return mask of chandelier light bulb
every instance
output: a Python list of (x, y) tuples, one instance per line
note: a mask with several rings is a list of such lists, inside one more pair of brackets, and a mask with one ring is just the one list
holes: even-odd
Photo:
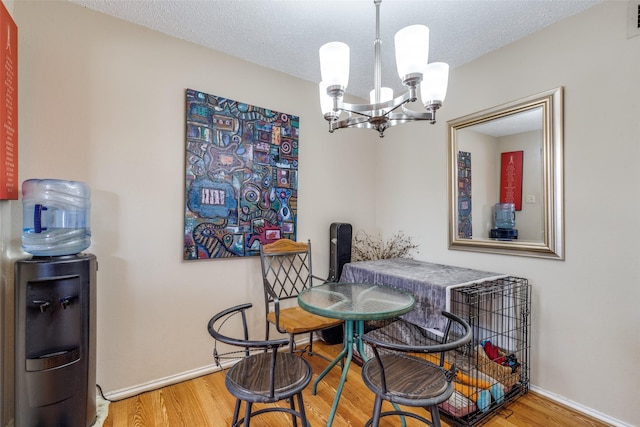
[(322, 80), (329, 86), (338, 85), (344, 88), (348, 86), (349, 75), (350, 49), (347, 44), (340, 42), (330, 42), (322, 46), (319, 50), (320, 61)]
[[(379, 103), (383, 103), (389, 101), (393, 99), (393, 89), (388, 87), (381, 87), (380, 90), (380, 96)], [(370, 102), (371, 104), (375, 104), (377, 103), (375, 97), (375, 89), (374, 89), (370, 91)]]
[(433, 103), (433, 101), (439, 101), (440, 105), (444, 101), (447, 92), (449, 71), (449, 65), (442, 62), (436, 62), (428, 65), (425, 71), (423, 81), (421, 85), (421, 97), (425, 107)]
[(395, 34), (394, 38), (397, 70), (400, 78), (404, 81), (408, 75), (419, 73), (423, 73), (428, 64), (429, 46), (429, 27), (422, 25), (412, 25), (402, 29)]
[(326, 116), (328, 114), (332, 113), (333, 107), (333, 99), (328, 95), (327, 90), (327, 84), (323, 81), (319, 83), (319, 92), (320, 104), (322, 113)]

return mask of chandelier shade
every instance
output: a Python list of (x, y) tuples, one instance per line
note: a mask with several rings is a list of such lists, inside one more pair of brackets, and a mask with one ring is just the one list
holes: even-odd
[(395, 34), (394, 39), (396, 59), (396, 65), (400, 79), (404, 81), (407, 76), (416, 73), (423, 73), (428, 64), (429, 44), (429, 28), (423, 25), (411, 25), (400, 30)]
[[(406, 92), (394, 98), (393, 90), (382, 86), (381, 77), (380, 0), (374, 0), (376, 11), (376, 38), (374, 44), (374, 87), (370, 94), (369, 104), (353, 104), (344, 102), (344, 96), (349, 80), (349, 46), (341, 42), (331, 42), (322, 46), (319, 51), (322, 80), (319, 85), (319, 94), (323, 116), (329, 122), (329, 132), (343, 128), (367, 128), (376, 130), (382, 138), (387, 128), (404, 123), (416, 121), (429, 121), (432, 125), (436, 120), (436, 111), (442, 104), (447, 92), (449, 65), (439, 62), (429, 64), (429, 28), (424, 25), (411, 25), (402, 29), (395, 34), (394, 41), (397, 71), (403, 85), (407, 88)], [(415, 103), (418, 99), (419, 95), (425, 110), (421, 112), (408, 108), (408, 104)]]
[(448, 85), (449, 65), (442, 62), (436, 62), (428, 65), (423, 76), (423, 82), (421, 86), (421, 98), (426, 109), (426, 107), (436, 101), (441, 103), (444, 102)]
[(319, 96), (320, 100), (321, 110), (324, 116), (331, 115), (333, 112), (333, 100), (327, 93), (327, 84), (322, 81), (319, 85)]
[(393, 99), (393, 90), (390, 88), (386, 87), (382, 87), (381, 86), (380, 91), (379, 99), (376, 99), (376, 90), (372, 89), (370, 93), (370, 103), (372, 104), (381, 103), (385, 102), (390, 101)]
[(332, 42), (326, 44), (321, 47), (319, 52), (320, 58), (322, 80), (329, 86), (336, 85), (346, 88), (348, 86), (350, 62), (350, 49), (347, 44), (340, 42)]

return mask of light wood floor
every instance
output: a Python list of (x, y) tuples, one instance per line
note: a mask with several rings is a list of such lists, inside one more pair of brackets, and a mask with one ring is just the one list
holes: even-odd
[[(112, 403), (104, 427), (207, 427), (230, 426), (235, 399), (226, 391), (223, 372), (212, 374)], [(489, 427), (541, 426), (580, 426), (603, 427), (609, 425), (530, 392), (504, 408), (482, 425)], [(333, 424), (334, 427), (363, 426), (372, 414), (374, 395), (363, 383), (360, 376), (360, 368), (352, 363)], [(312, 427), (325, 426), (339, 379), (340, 369), (335, 369), (319, 383), (317, 396), (312, 394), (310, 385), (304, 394), (306, 412)], [(283, 414), (265, 414), (253, 419), (251, 424), (257, 427), (278, 427), (291, 425), (290, 417)], [(341, 346), (329, 346), (319, 342), (314, 344), (314, 351), (331, 356), (336, 355)], [(309, 357), (315, 376), (323, 370), (327, 362), (318, 357)], [(382, 419), (380, 426), (388, 427), (401, 425), (396, 417)], [(407, 427), (423, 425), (407, 418)], [(415, 412), (428, 413), (420, 408)]]

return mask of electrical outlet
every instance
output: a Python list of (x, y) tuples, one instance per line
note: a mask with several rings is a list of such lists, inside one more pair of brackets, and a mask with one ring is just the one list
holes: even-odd
[(526, 195), (526, 203), (530, 204), (534, 204), (536, 200), (535, 199), (535, 195)]
[(628, 0), (628, 11), (627, 28), (628, 34), (627, 38), (631, 38), (640, 35), (640, 0)]

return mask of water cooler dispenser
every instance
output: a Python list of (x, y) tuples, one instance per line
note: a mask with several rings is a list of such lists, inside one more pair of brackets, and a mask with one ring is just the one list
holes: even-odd
[(515, 212), (515, 203), (498, 203), (494, 205), (494, 222), (495, 228), (490, 230), (489, 237), (493, 239), (508, 241), (514, 240), (518, 238), (518, 230), (514, 228), (516, 219)]
[(96, 285), (97, 261), (95, 255), (80, 253), (90, 245), (89, 208), (89, 191), (85, 184), (71, 181), (47, 180), (31, 180), (23, 182), (23, 248), (34, 256), (15, 262), (15, 427), (88, 427), (95, 423), (96, 415)]

